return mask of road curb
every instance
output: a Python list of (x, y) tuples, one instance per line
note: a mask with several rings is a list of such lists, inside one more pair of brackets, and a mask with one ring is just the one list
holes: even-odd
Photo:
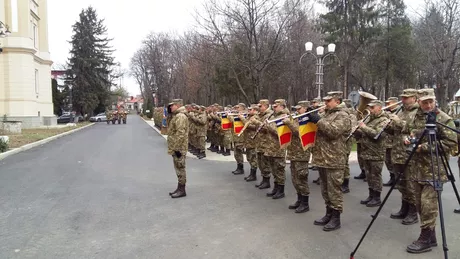
[[(208, 152), (207, 151), (208, 156), (207, 157), (202, 159), (203, 160), (213, 161), (230, 162), (235, 162), (233, 156), (229, 156), (225, 157), (221, 155), (217, 154), (215, 156), (209, 157), (215, 153), (208, 154), (210, 153)], [(143, 120), (161, 136), (165, 139), (167, 140), (167, 135), (163, 135), (159, 129), (157, 129), (153, 122), (147, 120)], [(349, 162), (356, 162), (357, 160), (357, 155), (356, 151), (352, 151), (350, 155)], [(187, 156), (194, 159), (198, 159), (197, 157), (189, 152), (188, 151)], [(286, 164), (290, 164), (290, 160), (286, 160)], [(245, 155), (244, 157), (244, 161), (247, 162)]]
[(91, 123), (91, 124), (75, 129), (66, 132), (47, 138), (31, 143), (25, 145), (18, 148), (13, 149), (3, 153), (0, 153), (0, 160), (2, 160), (10, 156), (30, 149), (44, 144), (59, 138), (73, 133), (94, 125), (96, 123)]

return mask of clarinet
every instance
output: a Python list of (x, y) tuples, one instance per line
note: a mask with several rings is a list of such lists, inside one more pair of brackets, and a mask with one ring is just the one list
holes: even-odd
[[(380, 132), (374, 137), (374, 140), (378, 140), (380, 138), (384, 131), (389, 125), (393, 120), (394, 119), (390, 119), (384, 126)], [(399, 112), (402, 108), (402, 107), (401, 105), (395, 113), (395, 115), (399, 113)]]

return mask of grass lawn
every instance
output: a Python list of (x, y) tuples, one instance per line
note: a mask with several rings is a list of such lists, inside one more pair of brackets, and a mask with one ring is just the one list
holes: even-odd
[(3, 134), (0, 128), (0, 135), (5, 135), (9, 137), (9, 149), (20, 147), (24, 145), (48, 138), (71, 130), (85, 126), (90, 124), (90, 122), (83, 122), (78, 124), (74, 127), (68, 126), (70, 127), (56, 128), (44, 128), (26, 129), (22, 129), (22, 134)]

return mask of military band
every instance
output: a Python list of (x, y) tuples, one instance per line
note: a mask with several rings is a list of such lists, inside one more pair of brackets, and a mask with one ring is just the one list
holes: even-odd
[[(409, 157), (408, 148), (411, 144), (410, 138), (421, 138), (425, 128), (427, 112), (436, 112), (436, 120), (451, 127), (456, 127), (452, 118), (437, 107), (433, 89), (405, 89), (400, 95), (401, 101), (396, 97), (390, 97), (384, 103), (368, 93), (365, 99), (360, 99), (360, 107), (353, 107), (351, 100), (344, 99), (341, 91), (328, 92), (322, 100), (300, 101), (293, 107), (294, 115), (289, 109), (285, 99), (277, 99), (270, 105), (269, 99), (261, 99), (258, 103), (247, 106), (243, 103), (225, 107), (216, 103), (207, 107), (191, 104), (184, 107), (181, 99), (173, 99), (168, 106), (168, 154), (172, 155), (178, 181), (177, 189), (169, 194), (173, 198), (184, 197), (186, 180), (185, 159), (188, 151), (201, 159), (206, 157), (205, 143), (209, 141), (210, 147), (206, 150), (230, 157), (233, 146), (236, 169), (231, 172), (235, 175), (244, 175), (244, 155), (249, 165), (249, 172), (243, 179), (248, 182), (257, 181), (257, 172), (259, 168), (261, 179), (255, 186), (260, 189), (272, 188), (271, 179), (273, 175), (273, 188), (265, 195), (275, 200), (285, 197), (286, 161), (290, 163), (291, 180), (296, 192), (295, 202), (287, 207), (297, 213), (310, 212), (309, 198), (312, 194), (309, 187), (309, 164), (318, 170), (321, 195), (325, 204), (325, 215), (313, 222), (325, 231), (332, 231), (341, 228), (341, 215), (344, 211), (344, 194), (349, 192), (350, 167), (349, 160), (352, 148), (356, 144), (360, 174), (354, 179), (363, 179), (367, 182), (369, 193), (360, 203), (369, 207), (381, 206), (381, 196), (384, 186), (394, 186), (401, 194), (401, 206), (398, 212), (390, 214), (391, 218), (400, 220), (406, 226), (420, 222), (421, 233), (419, 238), (406, 248), (409, 253), (420, 253), (429, 251), (437, 244), (435, 228), (438, 211), (437, 193), (432, 184), (433, 176), (431, 169), (431, 151), (426, 138), (421, 140), (420, 144), (407, 168), (403, 167)], [(458, 157), (458, 142), (456, 133), (443, 127), (436, 128), (445, 152)], [(307, 137), (305, 122), (313, 125), (314, 141), (309, 144), (305, 144)], [(382, 180), (383, 164), (390, 172), (390, 181), (384, 184)], [(441, 167), (442, 182), (448, 181), (445, 170)]]

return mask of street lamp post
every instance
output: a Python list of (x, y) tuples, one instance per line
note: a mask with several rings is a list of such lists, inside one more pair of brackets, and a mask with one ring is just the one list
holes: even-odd
[(299, 64), (301, 64), (302, 58), (307, 55), (309, 54), (315, 57), (316, 61), (316, 85), (318, 89), (318, 98), (322, 99), (321, 98), (321, 88), (324, 84), (323, 79), (324, 74), (323, 70), (324, 64), (324, 59), (327, 57), (332, 55), (338, 58), (336, 54), (335, 53), (335, 49), (336, 45), (332, 43), (328, 45), (328, 51), (325, 55), (324, 51), (324, 47), (319, 45), (316, 49), (316, 56), (312, 51), (313, 47), (313, 43), (308, 41), (305, 45), (306, 53), (305, 53), (301, 56), (299, 60)]

